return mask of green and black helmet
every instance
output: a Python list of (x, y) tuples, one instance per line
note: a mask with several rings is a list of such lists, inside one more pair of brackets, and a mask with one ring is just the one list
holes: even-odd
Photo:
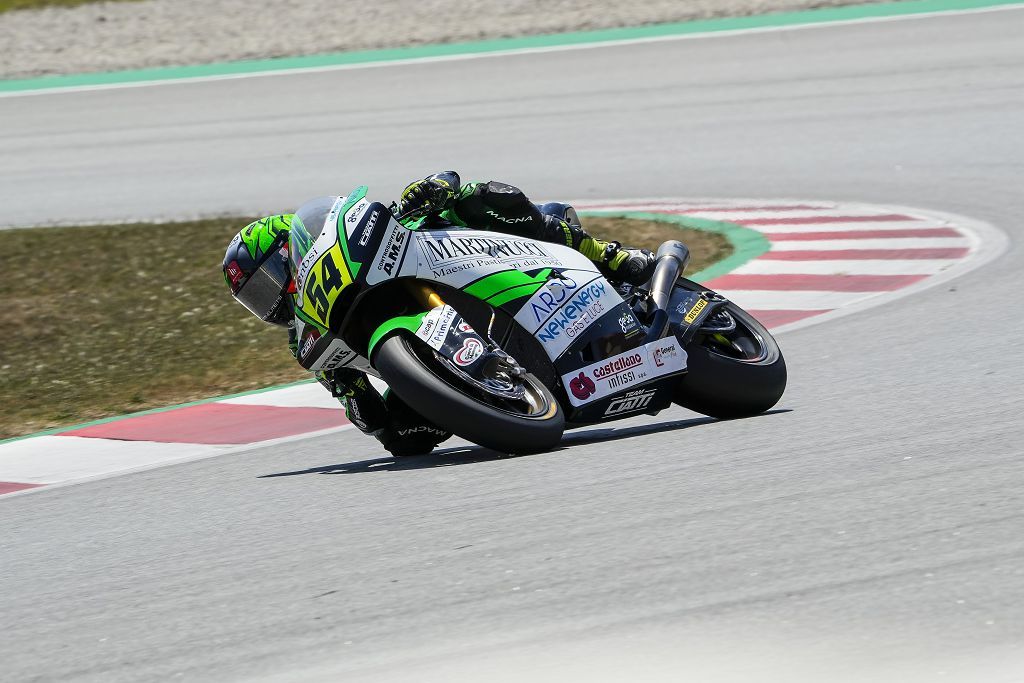
[(293, 317), (291, 298), (288, 294), (292, 283), (288, 262), (288, 241), (292, 215), (285, 214), (266, 217), (247, 225), (229, 243), (223, 262), (223, 273), (233, 297), (260, 319), (273, 324), (287, 326)]

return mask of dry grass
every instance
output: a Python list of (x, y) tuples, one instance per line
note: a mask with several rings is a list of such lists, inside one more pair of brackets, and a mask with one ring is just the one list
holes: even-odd
[(585, 228), (593, 234), (604, 239), (615, 239), (625, 245), (645, 248), (655, 251), (665, 241), (674, 239), (683, 241), (689, 248), (691, 253), (691, 260), (686, 270), (687, 274), (696, 273), (710, 265), (727, 257), (732, 254), (732, 246), (725, 237), (720, 234), (680, 228), (667, 222), (638, 220), (613, 217), (585, 217), (581, 219)]
[[(0, 301), (0, 328), (3, 334), (0, 355), (0, 439), (95, 419), (308, 378), (288, 352), (285, 331), (257, 320), (229, 297), (219, 269), (224, 249), (231, 236), (251, 219), (227, 218), (159, 225), (97, 226), (0, 231)], [(719, 235), (679, 230), (664, 223), (588, 217), (584, 222), (594, 234), (653, 248), (666, 239), (683, 238), (695, 253), (691, 273), (728, 254), (728, 243)]]

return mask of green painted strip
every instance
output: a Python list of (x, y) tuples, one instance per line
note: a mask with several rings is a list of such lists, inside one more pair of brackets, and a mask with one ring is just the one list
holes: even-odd
[(232, 394), (219, 396), (163, 407), (136, 412), (123, 415), (105, 418), (74, 425), (49, 429), (26, 435), (0, 440), (0, 445), (45, 435), (55, 435), (87, 427), (109, 423), (131, 418), (158, 413), (235, 398), (253, 395), (309, 384), (316, 380), (308, 379), (295, 382)]
[(767, 239), (759, 232), (736, 224), (681, 215), (673, 215), (643, 212), (597, 211), (580, 211), (581, 215), (606, 216), (619, 216), (632, 219), (658, 221), (675, 224), (687, 228), (723, 234), (734, 248), (733, 254), (688, 277), (701, 283), (732, 271), (769, 250), (770, 245)]
[(523, 272), (515, 270), (503, 271), (483, 278), (465, 287), (463, 291), (476, 298), (487, 300), (507, 290), (521, 286), (542, 284), (547, 278), (552, 269), (545, 269), (532, 277)]
[(406, 60), (439, 58), (535, 49), (588, 45), (613, 42), (660, 39), (681, 36), (818, 24), (945, 12), (965, 11), (1021, 5), (1021, 0), (903, 0), (897, 2), (877, 3), (742, 17), (712, 19), (627, 28), (621, 28), (415, 47), (372, 50), (288, 58), (251, 60), (177, 67), (165, 67), (102, 73), (52, 76), (30, 79), (0, 81), (0, 92), (18, 92), (83, 87), (92, 87), (161, 81), (210, 78), (315, 69), (325, 69), (394, 62)]
[(495, 307), (499, 307), (512, 301), (525, 297), (530, 296), (536, 292), (543, 286), (542, 283), (525, 284), (497, 294), (487, 299), (488, 303)]

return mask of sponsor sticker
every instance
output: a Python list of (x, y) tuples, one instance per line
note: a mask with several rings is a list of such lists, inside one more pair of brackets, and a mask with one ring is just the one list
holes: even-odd
[(445, 305), (433, 309), (426, 314), (422, 320), (420, 327), (416, 330), (416, 335), (437, 351), (441, 349), (457, 315), (457, 311), (450, 306)]
[(396, 221), (392, 220), (390, 230), (382, 241), (374, 260), (374, 268), (367, 276), (367, 283), (373, 285), (398, 275), (403, 258), (410, 239), (411, 232)]
[(232, 287), (237, 290), (239, 283), (243, 278), (244, 274), (237, 261), (231, 261), (227, 268), (227, 271)]
[(319, 331), (311, 327), (306, 330), (307, 334), (301, 348), (299, 356), (303, 358), (309, 354), (315, 344), (319, 339), (321, 335)]
[(708, 301), (706, 299), (700, 298), (694, 305), (684, 316), (684, 321), (688, 324), (692, 324), (707, 305)]
[(369, 203), (367, 199), (364, 198), (353, 206), (346, 214), (346, 221), (349, 223), (354, 223), (358, 222), (360, 215), (367, 207)]
[(532, 220), (531, 216), (527, 216), (513, 217), (503, 216), (488, 208), (486, 214), (506, 224), (514, 224), (530, 222)]
[(426, 265), (433, 271), (435, 277), (443, 277), (457, 272), (495, 263), (504, 263), (520, 269), (537, 268), (548, 266), (559, 267), (564, 265), (543, 243), (530, 239), (476, 231), (436, 231), (422, 234), (419, 239), (420, 249)]
[(651, 402), (656, 393), (656, 390), (637, 390), (628, 393), (624, 396), (611, 401), (603, 416), (612, 416), (645, 409)]
[(535, 331), (557, 309), (579, 290), (579, 285), (576, 280), (566, 274), (561, 274), (560, 277), (554, 277), (545, 282), (544, 286), (535, 293), (523, 308), (531, 315), (523, 317), (530, 319), (534, 325), (529, 329)]
[(582, 401), (587, 399), (597, 391), (594, 381), (589, 378), (585, 372), (580, 372), (578, 376), (574, 377), (569, 381), (568, 385), (573, 396)]
[(619, 318), (618, 323), (624, 335), (628, 337), (634, 336), (635, 333), (639, 331), (639, 323), (632, 312), (627, 310)]
[(374, 211), (369, 217), (358, 242), (359, 246), (365, 246), (369, 241), (381, 211)]
[(337, 368), (350, 362), (356, 358), (355, 352), (351, 349), (340, 339), (333, 339), (316, 361), (308, 368), (312, 371), (329, 370)]
[(685, 353), (673, 339), (670, 343), (665, 343), (659, 342), (651, 345), (651, 357), (656, 367), (660, 368), (675, 364), (678, 355)]
[(516, 321), (532, 332), (544, 347), (550, 358), (556, 358), (582, 333), (606, 313), (622, 302), (621, 298), (602, 276), (592, 273), (580, 273), (570, 276), (564, 273), (560, 278), (552, 278), (526, 302), (515, 316)]
[(363, 198), (347, 211), (344, 218), (344, 223), (347, 236), (351, 238), (354, 231), (370, 203), (368, 199)]
[(443, 430), (434, 427), (423, 425), (419, 426), (401, 429), (398, 430), (399, 436), (406, 436), (423, 433), (424, 434), (430, 434), (442, 436), (448, 433)]
[(478, 339), (474, 337), (470, 337), (465, 340), (462, 347), (453, 355), (453, 360), (457, 365), (465, 367), (470, 365), (483, 355), (484, 349), (483, 343)]
[(368, 425), (362, 417), (361, 413), (358, 407), (358, 401), (353, 397), (347, 397), (341, 400), (346, 410), (346, 415), (350, 422), (357, 426), (360, 430), (365, 431), (368, 429)]
[(580, 406), (657, 377), (681, 371), (685, 368), (686, 354), (675, 338), (667, 338), (613, 356), (562, 376), (563, 384), (569, 388), (569, 400), (572, 405)]

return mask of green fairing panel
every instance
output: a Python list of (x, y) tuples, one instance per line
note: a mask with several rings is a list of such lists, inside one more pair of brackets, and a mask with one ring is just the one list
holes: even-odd
[(427, 312), (423, 312), (412, 315), (396, 317), (388, 320), (378, 327), (372, 335), (368, 346), (367, 357), (372, 359), (374, 349), (381, 341), (395, 331), (403, 329), (410, 331), (414, 333), (418, 330), (422, 323), (423, 319)]

